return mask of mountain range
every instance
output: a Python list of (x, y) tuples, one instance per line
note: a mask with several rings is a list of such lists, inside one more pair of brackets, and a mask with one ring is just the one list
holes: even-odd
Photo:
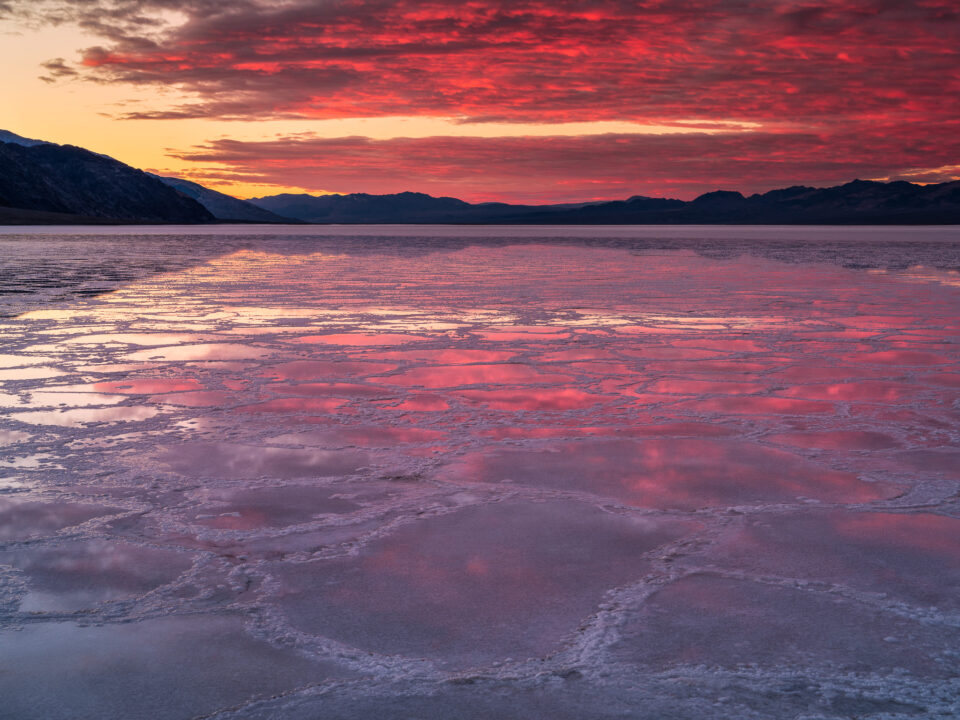
[(960, 224), (960, 181), (926, 185), (903, 182), (853, 181), (839, 186), (824, 188), (796, 186), (748, 196), (732, 191), (713, 191), (690, 201), (636, 196), (623, 200), (545, 205), (478, 203), (411, 192), (382, 195), (360, 193), (341, 195), (282, 194), (243, 201), (184, 179), (156, 175), (138, 170), (107, 156), (78, 147), (33, 140), (0, 129), (0, 224), (153, 223), (189, 224), (223, 222), (267, 223), (584, 224)]

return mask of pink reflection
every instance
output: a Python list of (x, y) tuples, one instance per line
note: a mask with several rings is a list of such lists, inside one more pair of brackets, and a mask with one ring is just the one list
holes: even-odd
[(767, 386), (757, 383), (718, 382), (678, 379), (667, 379), (654, 382), (646, 386), (646, 390), (656, 393), (683, 394), (737, 394), (754, 393), (764, 390)]
[(322, 447), (337, 447), (351, 445), (367, 447), (392, 447), (399, 444), (416, 444), (440, 441), (447, 438), (447, 433), (429, 429), (408, 427), (367, 426), (338, 426), (323, 430), (288, 434), (272, 438), (270, 443), (289, 445), (306, 445)]
[(478, 433), (479, 436), (497, 440), (510, 439), (542, 439), (586, 437), (615, 435), (619, 432), (618, 428), (610, 427), (547, 427), (538, 426), (534, 427), (498, 427), (485, 430)]
[(639, 372), (634, 366), (623, 363), (609, 362), (572, 362), (564, 367), (584, 374), (604, 376), (624, 376), (635, 375)]
[(610, 400), (609, 396), (597, 395), (574, 389), (532, 389), (480, 390), (468, 390), (458, 391), (456, 395), (475, 402), (483, 404), (492, 409), (516, 411), (524, 410), (533, 411), (556, 411), (585, 408)]
[(173, 378), (139, 378), (120, 381), (106, 381), (95, 383), (93, 389), (100, 392), (128, 394), (154, 394), (170, 392), (183, 392), (204, 390), (204, 386), (197, 380), (192, 378), (177, 379)]
[(406, 411), (423, 411), (427, 412), (440, 411), (444, 411), (449, 409), (449, 404), (442, 396), (426, 394), (415, 394), (407, 397), (403, 402), (390, 406), (391, 409)]
[(647, 372), (659, 374), (673, 374), (677, 373), (694, 374), (732, 374), (741, 375), (745, 373), (756, 373), (771, 369), (774, 366), (770, 363), (749, 362), (734, 360), (706, 360), (694, 362), (683, 360), (678, 360), (673, 362), (659, 362), (646, 364), (644, 368)]
[(755, 414), (775, 414), (798, 415), (830, 413), (834, 412), (834, 405), (824, 402), (810, 401), (776, 397), (728, 397), (686, 401), (676, 406), (680, 408), (688, 409), (698, 412), (709, 412)]
[[(641, 392), (633, 392), (629, 395), (640, 405), (649, 405), (674, 404), (681, 399), (673, 395)], [(613, 389), (605, 384), (602, 384), (601, 390), (605, 392), (613, 392)]]
[(732, 535), (717, 546), (716, 557), (721, 563), (748, 570), (831, 583), (868, 592), (875, 592), (922, 605), (960, 610), (960, 519), (928, 513), (878, 513), (833, 512), (820, 514), (783, 516), (775, 523), (753, 523), (741, 532)]
[(338, 409), (347, 402), (341, 399), (313, 398), (279, 398), (276, 399), (236, 408), (237, 412), (252, 413), (297, 413), (304, 412), (311, 413), (315, 412), (328, 413)]
[(691, 347), (730, 353), (744, 353), (767, 352), (769, 348), (765, 345), (753, 340), (730, 338), (700, 338), (696, 339), (679, 339), (670, 341), (671, 347)]
[(404, 344), (414, 342), (430, 340), (432, 338), (417, 335), (382, 333), (384, 334), (350, 333), (333, 334), (311, 335), (291, 339), (290, 342), (301, 344), (322, 344), (348, 346), (387, 346)]
[(840, 401), (887, 402), (896, 402), (911, 396), (916, 396), (921, 389), (916, 387), (899, 383), (873, 381), (875, 382), (853, 382), (825, 385), (807, 385), (791, 388), (781, 394), (791, 397)]
[(960, 451), (940, 450), (912, 450), (898, 454), (897, 460), (908, 465), (909, 467), (926, 472), (942, 472), (953, 478), (960, 480)]
[(859, 315), (848, 317), (840, 317), (832, 319), (837, 323), (852, 329), (868, 329), (885, 330), (895, 328), (900, 329), (921, 322), (921, 318), (913, 316), (885, 315)]
[(940, 337), (935, 338), (919, 336), (914, 334), (892, 335), (887, 335), (883, 339), (887, 347), (899, 349), (919, 349), (941, 351), (949, 352), (953, 349), (950, 345), (943, 342), (948, 332), (943, 332)]
[(349, 379), (377, 374), (391, 371), (399, 367), (394, 364), (354, 361), (308, 361), (295, 361), (276, 365), (265, 368), (259, 373), (263, 377), (284, 380), (343, 379)]
[(567, 339), (571, 336), (569, 332), (557, 330), (542, 330), (538, 331), (509, 331), (505, 330), (489, 331), (482, 331), (477, 334), (485, 340), (494, 341), (547, 341), (563, 339)]
[(236, 401), (236, 396), (226, 391), (198, 391), (191, 392), (156, 395), (150, 397), (149, 401), (158, 403), (189, 407), (207, 407), (220, 406), (226, 404), (232, 400)]
[(613, 359), (617, 356), (608, 351), (598, 349), (586, 348), (582, 349), (567, 350), (538, 354), (537, 359), (543, 362), (555, 362), (597, 360), (604, 360)]
[(795, 447), (809, 449), (850, 450), (881, 450), (895, 447), (899, 444), (896, 439), (882, 433), (865, 431), (839, 430), (820, 432), (785, 433), (768, 436), (770, 441)]
[(875, 331), (844, 329), (846, 330), (814, 332), (804, 332), (802, 338), (827, 339), (849, 339), (854, 340), (871, 338), (876, 336), (879, 332)]
[(960, 388), (960, 374), (950, 373), (941, 373), (943, 374), (926, 375), (921, 377), (922, 381), (944, 386), (949, 387)]
[(960, 521), (954, 518), (924, 513), (909, 515), (874, 513), (837, 515), (833, 519), (833, 528), (847, 543), (862, 544), (881, 548), (886, 552), (895, 552), (906, 548), (937, 556), (938, 560), (955, 573), (960, 574)]
[(589, 492), (640, 507), (693, 510), (699, 508), (762, 502), (793, 502), (801, 498), (812, 498), (826, 502), (865, 502), (893, 496), (898, 490), (890, 486), (864, 482), (851, 473), (832, 471), (811, 464), (796, 455), (751, 443), (694, 438), (658, 438), (638, 442), (623, 440), (588, 440), (548, 444), (539, 449), (476, 451), (439, 470), (440, 479), (458, 482), (506, 482)]
[(623, 435), (638, 437), (672, 436), (679, 437), (689, 436), (700, 437), (725, 437), (735, 435), (739, 432), (735, 429), (715, 424), (692, 422), (670, 422), (672, 423), (634, 425), (623, 429)]
[(75, 367), (76, 372), (91, 373), (125, 373), (152, 370), (161, 366), (157, 363), (139, 363), (126, 363), (118, 364), (114, 363), (108, 364), (95, 364), (79, 365)]
[(474, 363), (491, 363), (502, 362), (512, 359), (518, 353), (511, 351), (499, 351), (475, 349), (464, 349), (453, 348), (449, 349), (435, 349), (392, 351), (373, 354), (372, 357), (379, 359), (414, 361), (424, 360), (434, 363), (446, 365), (454, 365)]
[(609, 588), (632, 581), (651, 567), (643, 555), (698, 529), (696, 523), (653, 517), (637, 522), (575, 502), (506, 502), (472, 507), (404, 526), (361, 548), (355, 557), (294, 565), (278, 563), (274, 568), (283, 586), (279, 607), (293, 627), (375, 652), (432, 658), (445, 665), (470, 666), (505, 658), (538, 657), (555, 649), (595, 608)]
[(518, 364), (498, 364), (492, 365), (441, 366), (417, 368), (383, 379), (394, 385), (440, 388), (479, 384), (565, 383), (572, 381), (571, 376), (543, 374), (528, 365)]
[(882, 352), (859, 354), (845, 358), (849, 361), (856, 361), (872, 364), (908, 366), (919, 366), (945, 364), (952, 362), (949, 357), (928, 352), (904, 350), (891, 350)]
[(697, 327), (681, 328), (667, 328), (636, 325), (638, 326), (620, 326), (615, 328), (616, 332), (631, 335), (683, 335), (692, 334), (701, 330)]
[(268, 354), (268, 349), (233, 343), (212, 343), (152, 348), (131, 353), (126, 355), (126, 359), (137, 361), (151, 360), (172, 361), (204, 361), (256, 359)]
[(724, 354), (716, 351), (694, 348), (672, 347), (646, 347), (648, 348), (625, 349), (621, 351), (624, 355), (643, 359), (662, 360), (684, 360), (709, 359), (723, 357)]
[(357, 397), (364, 398), (377, 398), (388, 397), (393, 394), (389, 389), (374, 385), (370, 385), (346, 383), (308, 383), (294, 384), (286, 383), (282, 384), (278, 383), (265, 386), (269, 390), (282, 394), (290, 394), (317, 397), (327, 396), (351, 398)]
[(885, 377), (890, 375), (890, 371), (876, 368), (868, 368), (844, 366), (821, 366), (799, 365), (784, 370), (777, 373), (776, 378), (784, 380), (797, 382), (826, 381), (836, 380), (841, 381), (854, 378)]

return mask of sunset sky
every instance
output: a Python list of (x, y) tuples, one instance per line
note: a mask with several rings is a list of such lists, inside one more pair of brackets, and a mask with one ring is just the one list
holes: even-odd
[(394, 192), (412, 190), (476, 200), (545, 202), (624, 198), (636, 194), (684, 198), (720, 188), (753, 192), (797, 184), (832, 185), (858, 178), (938, 182), (960, 178), (960, 4), (955, 0), (875, 0), (790, 2), (773, 0), (580, 0), (495, 2), (483, 0), (0, 0), (0, 64), (4, 69), (0, 127), (25, 136), (86, 147), (144, 169), (184, 177), (240, 197), (292, 192)]

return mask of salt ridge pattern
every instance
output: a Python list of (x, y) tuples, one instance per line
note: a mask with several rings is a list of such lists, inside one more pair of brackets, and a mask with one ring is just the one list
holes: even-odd
[[(9, 717), (242, 718), (468, 717), (581, 718), (948, 717), (960, 712), (958, 491), (960, 487), (960, 283), (952, 259), (957, 239), (939, 229), (907, 231), (923, 265), (906, 262), (909, 243), (867, 243), (854, 231), (808, 229), (811, 244), (726, 238), (634, 242), (624, 229), (600, 238), (479, 238), (440, 229), (394, 235), (382, 229), (368, 236), (211, 235), (188, 267), (144, 264), (100, 295), (26, 305), (0, 326), (0, 691)], [(37, 235), (4, 240), (33, 247)], [(123, 235), (96, 241), (120, 248)]]

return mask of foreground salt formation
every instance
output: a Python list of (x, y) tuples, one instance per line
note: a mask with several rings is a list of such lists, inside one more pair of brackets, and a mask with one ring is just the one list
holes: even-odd
[[(960, 293), (953, 239), (933, 229), (911, 242), (928, 265), (911, 268), (909, 243), (875, 244), (837, 230), (790, 244), (711, 238), (653, 245), (619, 237), (519, 242), (500, 229), (498, 239), (261, 236), (197, 237), (194, 264), (159, 273), (164, 261), (125, 237), (95, 239), (104, 248), (136, 248), (134, 269), (108, 294), (56, 295), (1, 321), (0, 384), (0, 717), (23, 718), (590, 718), (950, 717), (960, 711), (959, 371)], [(63, 254), (91, 240), (50, 238)], [(37, 237), (17, 237), (24, 264)]]

